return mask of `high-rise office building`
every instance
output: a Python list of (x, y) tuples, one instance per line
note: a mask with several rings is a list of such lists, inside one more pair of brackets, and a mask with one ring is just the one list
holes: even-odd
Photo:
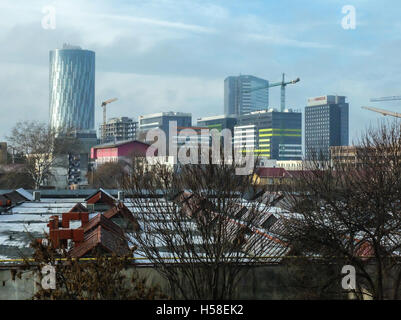
[[(268, 109), (269, 105), (269, 81), (250, 75), (241, 75), (239, 76), (230, 76), (225, 79), (224, 84), (224, 115), (241, 115), (255, 111)], [(263, 88), (258, 90), (252, 90), (250, 89)]]
[(175, 121), (178, 127), (190, 127), (192, 124), (192, 113), (174, 112), (169, 112), (162, 112), (158, 113), (139, 116), (138, 121), (139, 130), (139, 135), (144, 135), (148, 130), (153, 129), (159, 129), (163, 130), (166, 135), (167, 143), (168, 146), (170, 123)]
[(209, 147), (210, 145), (211, 137), (210, 133), (210, 129), (203, 127), (198, 127), (193, 126), (189, 127), (177, 127), (177, 135), (172, 137), (178, 148), (184, 145), (189, 146), (201, 148), (201, 146), (205, 146)]
[(327, 95), (308, 99), (308, 104), (305, 109), (305, 155), (308, 160), (315, 157), (326, 159), (330, 158), (330, 146), (347, 146), (349, 143), (349, 104), (345, 102), (346, 96)]
[(136, 135), (137, 127), (138, 122), (133, 121), (133, 119), (126, 117), (120, 117), (118, 118), (112, 118), (107, 121), (105, 128), (103, 128), (103, 123), (100, 127), (100, 132), (104, 131), (105, 139), (104, 143), (107, 142), (116, 141), (131, 140), (136, 139)]
[(162, 112), (158, 113), (139, 116), (139, 130), (144, 131), (151, 129), (159, 129), (163, 130), (167, 135), (169, 130), (169, 125), (171, 121), (177, 121), (177, 127), (190, 127), (192, 124), (192, 113), (174, 112), (169, 112)]
[(234, 148), (243, 150), (241, 152), (254, 152), (256, 157), (280, 160), (302, 160), (302, 113), (298, 112), (294, 112), (290, 109), (286, 109), (283, 113), (273, 109), (268, 110), (258, 111), (243, 115), (238, 117), (238, 122), (234, 129)]
[(63, 48), (50, 51), (50, 73), (49, 96), (50, 124), (52, 128), (58, 129), (94, 130), (94, 118), (95, 114), (94, 109), (95, 79), (95, 52), (79, 48), (81, 47), (64, 44)]

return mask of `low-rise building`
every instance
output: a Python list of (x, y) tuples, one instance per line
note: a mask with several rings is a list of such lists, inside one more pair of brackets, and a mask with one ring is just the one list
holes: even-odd
[(341, 163), (353, 164), (357, 163), (358, 159), (358, 148), (355, 146), (332, 146), (334, 147), (330, 147), (330, 157), (332, 162)]
[(95, 146), (91, 149), (91, 159), (95, 162), (95, 166), (97, 166), (109, 162), (129, 161), (133, 157), (146, 157), (146, 153), (149, 147), (154, 149), (154, 154), (157, 155), (157, 150), (153, 147), (146, 143), (135, 140), (129, 140), (127, 141), (122, 141), (115, 143), (107, 143)]

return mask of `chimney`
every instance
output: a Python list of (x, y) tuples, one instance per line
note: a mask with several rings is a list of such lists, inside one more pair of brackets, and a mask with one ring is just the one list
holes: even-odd
[(118, 191), (118, 201), (123, 202), (125, 198), (125, 196), (124, 191)]
[(33, 194), (34, 201), (40, 201), (40, 197), (41, 197), (40, 191), (34, 191)]

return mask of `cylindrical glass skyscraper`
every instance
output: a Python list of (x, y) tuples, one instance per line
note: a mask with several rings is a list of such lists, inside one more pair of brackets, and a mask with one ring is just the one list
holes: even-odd
[(90, 130), (94, 130), (94, 118), (95, 114), (94, 105), (95, 83), (95, 52), (87, 50), (83, 50), (76, 46), (64, 45), (62, 49), (58, 49), (50, 51), (49, 97), (50, 123), (51, 127), (58, 130), (63, 129)]

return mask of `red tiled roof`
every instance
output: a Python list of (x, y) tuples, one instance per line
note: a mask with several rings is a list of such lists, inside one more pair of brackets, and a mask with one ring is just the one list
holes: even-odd
[(100, 225), (94, 229), (86, 234), (82, 243), (75, 247), (69, 252), (70, 256), (74, 258), (78, 258), (83, 257), (94, 249), (96, 248), (100, 248), (109, 253), (114, 253), (118, 255), (125, 255), (130, 253), (127, 241), (122, 238), (118, 234), (108, 231)]
[(78, 203), (72, 208), (71, 209), (69, 212), (89, 212), (89, 210), (83, 205), (81, 204), (83, 203)]
[(132, 213), (123, 203), (119, 202), (117, 206), (115, 206), (108, 210), (103, 214), (107, 219), (111, 219), (118, 216), (129, 220), (134, 223), (134, 224), (139, 226), (136, 219), (135, 218)]
[(85, 199), (87, 203), (92, 204), (98, 203), (99, 202), (108, 204), (112, 206), (116, 205), (115, 204), (115, 199), (113, 198), (108, 194), (101, 190), (99, 190), (94, 194)]
[(277, 178), (284, 177), (288, 176), (288, 172), (283, 168), (277, 168), (265, 167), (261, 167), (256, 170), (256, 174), (260, 177), (264, 177)]
[(133, 140), (129, 140), (114, 142), (109, 142), (107, 143), (94, 146), (93, 149), (114, 148), (117, 147), (124, 145), (133, 143), (145, 146), (145, 147), (149, 147), (151, 145), (149, 144), (138, 140), (132, 139)]
[(84, 232), (85, 234), (89, 232), (95, 228), (100, 225), (101, 226), (107, 230), (115, 233), (123, 237), (124, 233), (122, 229), (116, 224), (107, 218), (103, 215), (99, 213), (87, 222), (83, 227)]

